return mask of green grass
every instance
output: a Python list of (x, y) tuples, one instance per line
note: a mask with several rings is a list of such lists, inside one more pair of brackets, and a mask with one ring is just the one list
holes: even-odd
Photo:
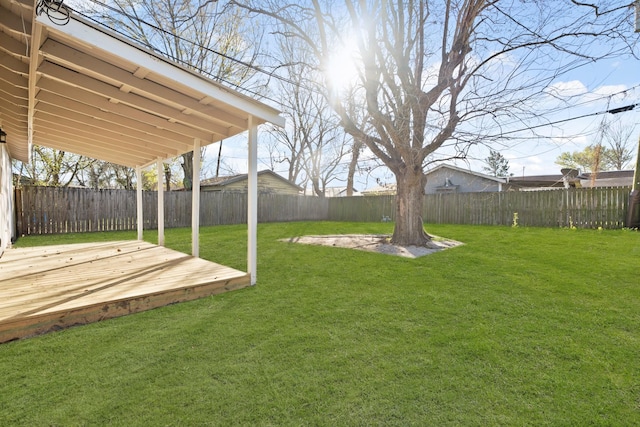
[[(622, 230), (611, 231), (436, 225), (426, 227), (431, 233), (465, 242), (464, 246), (414, 260), (346, 249), (283, 243), (277, 239), (307, 234), (392, 232), (391, 224), (321, 223), (260, 224), (257, 287), (0, 345), (0, 425), (50, 426), (101, 425), (143, 426), (178, 425), (318, 426), (527, 425), (640, 425), (640, 233)], [(237, 226), (206, 227), (201, 230), (201, 256), (240, 269), (246, 268), (246, 228)], [(133, 232), (20, 238), (17, 246), (131, 238)], [(167, 230), (167, 246), (189, 252), (190, 230)], [(153, 242), (153, 233), (144, 236)]]

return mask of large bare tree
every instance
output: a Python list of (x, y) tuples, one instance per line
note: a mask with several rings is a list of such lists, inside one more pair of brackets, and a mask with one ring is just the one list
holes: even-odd
[[(314, 53), (317, 66), (330, 74), (331, 59), (353, 41), (355, 48), (352, 55), (358, 71), (358, 96), (343, 97), (327, 78), (326, 92), (346, 131), (361, 142), (394, 173), (397, 184), (397, 201), (393, 242), (404, 245), (428, 245), (431, 237), (424, 231), (421, 217), (425, 176), (423, 172), (430, 155), (445, 148), (450, 157), (464, 157), (470, 146), (479, 142), (487, 144), (490, 136), (496, 139), (496, 129), (508, 122), (527, 123), (538, 107), (547, 87), (564, 73), (606, 57), (633, 52), (632, 21), (633, 10), (627, 5), (607, 1), (592, 5), (576, 1), (398, 0), (346, 0), (342, 2), (314, 0), (285, 4), (281, 1), (237, 1), (236, 5), (271, 18), (280, 25), (279, 35), (302, 39)], [(363, 110), (369, 119), (364, 125), (354, 118), (353, 111)], [(314, 22), (313, 32), (305, 23)]]

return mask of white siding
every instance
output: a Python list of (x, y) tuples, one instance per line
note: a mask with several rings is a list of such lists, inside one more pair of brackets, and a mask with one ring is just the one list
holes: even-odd
[(0, 256), (3, 254), (5, 249), (9, 246), (12, 236), (14, 227), (13, 208), (13, 199), (12, 176), (10, 157), (7, 151), (5, 144), (0, 144)]
[(501, 182), (490, 178), (485, 178), (479, 174), (462, 171), (446, 167), (442, 167), (427, 173), (427, 182), (425, 186), (425, 194), (436, 194), (442, 192), (454, 192), (458, 193), (477, 192), (496, 192), (501, 191)]

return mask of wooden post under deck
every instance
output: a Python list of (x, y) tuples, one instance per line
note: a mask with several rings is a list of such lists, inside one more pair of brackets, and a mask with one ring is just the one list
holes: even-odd
[(162, 178), (164, 174), (163, 160), (158, 159), (157, 162), (157, 187), (158, 201), (157, 199), (158, 217), (158, 246), (165, 246), (164, 223), (164, 193), (163, 182)]
[(200, 140), (196, 139), (194, 142), (193, 155), (193, 167), (192, 190), (192, 255), (195, 257), (199, 257), (199, 231), (200, 197), (200, 171), (201, 165)]
[(247, 259), (247, 271), (251, 278), (251, 286), (255, 285), (257, 280), (257, 203), (258, 194), (257, 193), (257, 127), (254, 123), (253, 117), (249, 115), (248, 132), (248, 209), (247, 213), (248, 227), (248, 239), (247, 246), (248, 250)]
[(137, 220), (137, 240), (143, 240), (143, 208), (142, 185), (142, 170), (140, 166), (136, 166), (136, 181), (137, 179), (136, 188), (136, 198)]

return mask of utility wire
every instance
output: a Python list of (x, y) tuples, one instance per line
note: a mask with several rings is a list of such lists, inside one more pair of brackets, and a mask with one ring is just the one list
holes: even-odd
[(538, 128), (559, 124), (584, 118), (608, 113), (612, 114), (616, 114), (621, 112), (630, 111), (634, 109), (635, 107), (640, 106), (640, 102), (635, 104), (631, 104), (623, 107), (592, 113), (582, 115), (574, 117), (547, 123), (537, 125), (510, 131), (502, 132), (498, 135), (489, 136), (488, 138), (498, 137), (515, 133), (523, 132), (528, 130), (532, 130)]
[[(200, 45), (177, 34), (172, 33), (156, 25), (132, 15), (124, 11), (108, 5), (99, 0), (90, 0), (90, 1), (116, 13), (124, 16), (133, 21), (139, 22), (157, 31), (204, 50), (217, 55), (251, 69), (255, 71), (296, 86), (298, 83), (284, 77), (275, 74), (275, 70), (270, 72), (255, 65), (220, 52), (206, 46)], [(76, 11), (76, 12), (97, 22), (95, 19), (88, 16), (81, 12)], [(153, 46), (149, 46), (151, 49), (158, 50)], [(161, 52), (170, 57), (170, 55), (165, 52)], [(132, 36), (125, 35), (130, 38)], [(177, 60), (175, 57), (171, 59)]]

